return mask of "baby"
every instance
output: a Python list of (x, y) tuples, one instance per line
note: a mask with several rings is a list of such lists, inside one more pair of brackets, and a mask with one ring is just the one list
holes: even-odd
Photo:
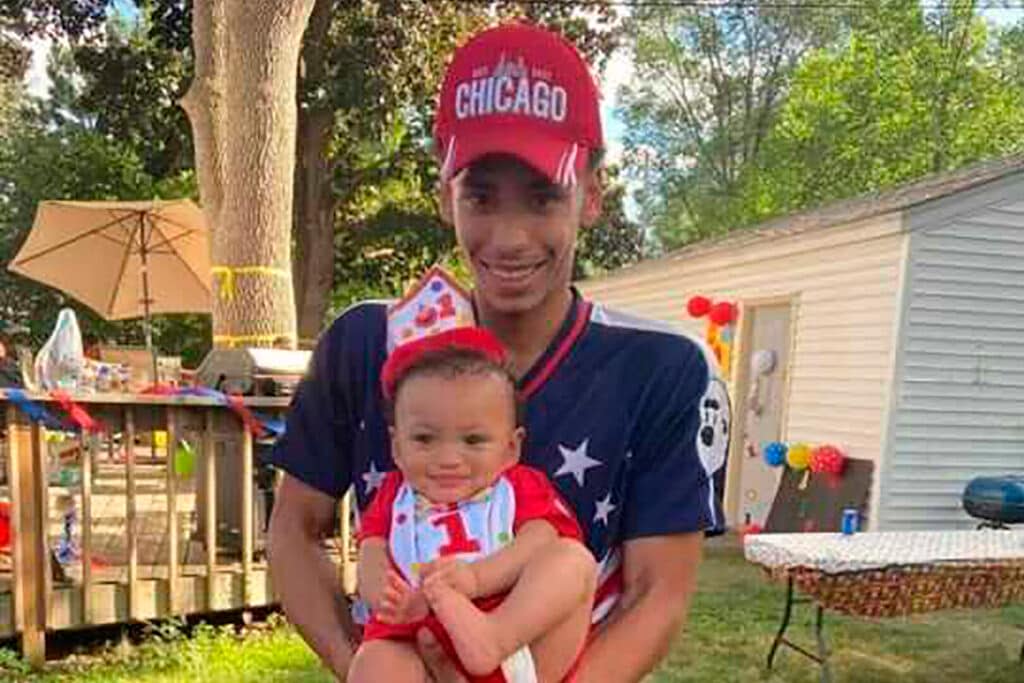
[(468, 681), (555, 682), (570, 679), (588, 633), (595, 581), (595, 562), (584, 544), (578, 523), (542, 472), (518, 464), (524, 433), (517, 420), (515, 383), (499, 341), (480, 328), (459, 328), (400, 345), (389, 357), (382, 372), (383, 391), (391, 409), (392, 456), (399, 471), (390, 472), (360, 521), (358, 577), (359, 593), (374, 611), (349, 673), (348, 683), (427, 681), (427, 672), (415, 647), (416, 632), (425, 627), (430, 630)]

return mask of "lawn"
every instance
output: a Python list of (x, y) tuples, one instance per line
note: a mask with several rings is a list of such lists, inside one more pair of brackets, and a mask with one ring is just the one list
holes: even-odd
[[(833, 672), (836, 683), (868, 683), (896, 681), (903, 683), (1001, 683), (1024, 680), (1024, 667), (1016, 663), (1024, 635), (1024, 605), (999, 610), (946, 612), (919, 618), (873, 621), (832, 616), (826, 617), (826, 633), (833, 651)], [(779, 624), (785, 589), (764, 579), (759, 569), (745, 563), (738, 548), (710, 547), (686, 632), (680, 635), (668, 659), (653, 679), (656, 683), (711, 681), (764, 681), (792, 683), (818, 681), (818, 667), (792, 651), (782, 650), (777, 657), (775, 671), (770, 676), (763, 673), (765, 656)], [(808, 605), (798, 607), (788, 635), (813, 649), (812, 608)]]
[[(1002, 610), (948, 613), (921, 618), (872, 622), (830, 616), (826, 629), (834, 651), (834, 670), (836, 683), (864, 683), (889, 681), (999, 683), (1024, 680), (1024, 668), (1015, 661), (1024, 637), (1024, 605)], [(765, 581), (759, 571), (744, 562), (738, 548), (717, 544), (709, 548), (687, 631), (680, 635), (668, 659), (651, 680), (657, 683), (693, 682), (762, 681), (789, 683), (817, 681), (817, 668), (794, 653), (781, 651), (773, 675), (763, 674), (764, 657), (779, 620), (784, 591)], [(330, 681), (298, 636), (285, 625), (256, 631), (243, 639), (222, 631), (203, 629), (187, 640), (171, 628), (128, 653), (112, 651), (99, 661), (54, 667), (42, 675), (29, 676), (23, 673), (0, 669), (0, 680), (52, 683), (63, 680), (90, 683), (164, 683), (281, 681), (291, 683), (316, 683)], [(810, 608), (796, 616), (791, 634), (811, 640)]]

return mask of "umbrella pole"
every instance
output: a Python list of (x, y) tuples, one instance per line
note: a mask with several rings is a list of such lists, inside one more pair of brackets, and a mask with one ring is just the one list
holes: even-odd
[(152, 381), (154, 386), (158, 383), (157, 354), (153, 345), (152, 332), (148, 270), (146, 229), (145, 224), (145, 214), (140, 212), (140, 256), (142, 280), (145, 342), (147, 349), (150, 353), (152, 365)]

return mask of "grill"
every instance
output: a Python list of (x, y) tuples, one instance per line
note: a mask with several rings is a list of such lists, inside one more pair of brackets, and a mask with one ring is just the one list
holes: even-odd
[(259, 348), (234, 348), (230, 349), (214, 349), (206, 357), (196, 371), (196, 381), (200, 384), (226, 393), (250, 396), (291, 396), (308, 365), (311, 357), (311, 351)]
[(978, 528), (1004, 528), (1010, 524), (1024, 523), (1024, 476), (1016, 475), (1006, 475), (994, 477), (978, 477), (971, 480), (966, 487), (962, 497), (962, 503), (967, 514), (982, 521)]

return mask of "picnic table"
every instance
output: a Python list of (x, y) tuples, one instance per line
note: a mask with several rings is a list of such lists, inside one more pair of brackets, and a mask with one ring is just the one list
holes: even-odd
[[(770, 671), (779, 647), (786, 646), (820, 665), (822, 682), (831, 681), (830, 654), (824, 635), (824, 611), (869, 618), (889, 618), (939, 610), (994, 608), (1024, 600), (1024, 531), (984, 529), (967, 531), (869, 532), (846, 536), (836, 533), (768, 534), (747, 535), (744, 541), (745, 558), (762, 567), (773, 580), (785, 582), (787, 589), (782, 621), (768, 652), (767, 666)], [(816, 609), (815, 627), (816, 653), (793, 642), (786, 636), (794, 604), (813, 603)], [(1024, 665), (1024, 646), (1020, 658)]]

